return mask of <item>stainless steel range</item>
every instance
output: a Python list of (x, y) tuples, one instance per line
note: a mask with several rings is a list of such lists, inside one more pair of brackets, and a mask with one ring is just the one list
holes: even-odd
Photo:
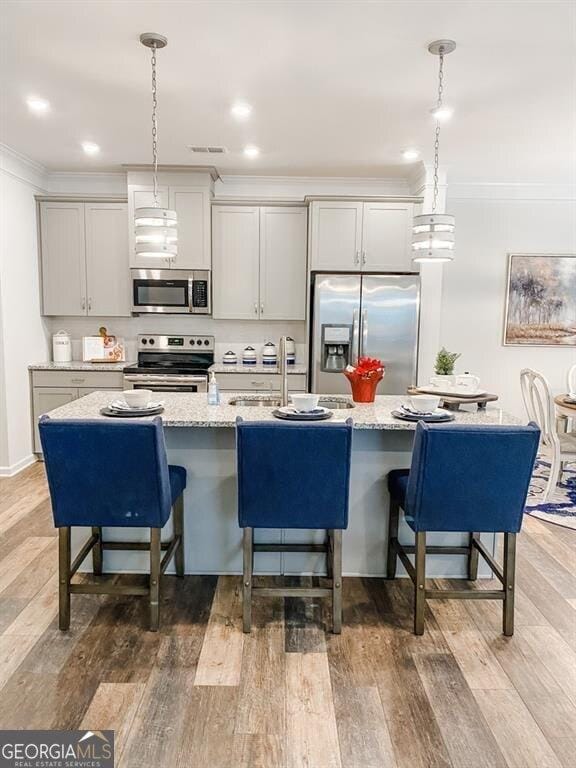
[(205, 335), (162, 335), (140, 334), (138, 338), (138, 363), (124, 368), (124, 382), (126, 389), (148, 389), (158, 392), (207, 392), (208, 369), (214, 362), (214, 337)]

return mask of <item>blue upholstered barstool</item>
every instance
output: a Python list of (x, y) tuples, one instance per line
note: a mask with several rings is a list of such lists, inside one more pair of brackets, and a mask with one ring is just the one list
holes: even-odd
[[(395, 578), (397, 556), (399, 556), (414, 584), (415, 594), (414, 632), (419, 635), (423, 634), (426, 599), (439, 598), (503, 599), (503, 633), (509, 636), (513, 634), (514, 622), (515, 560), (516, 534), (521, 528), (523, 512), (539, 441), (540, 432), (537, 425), (509, 426), (432, 425), (418, 422), (410, 470), (396, 470), (389, 473), (390, 509), (387, 572), (388, 578)], [(458, 554), (468, 556), (469, 579), (477, 578), (478, 555), (481, 554), (503, 586), (501, 590), (487, 591), (457, 590), (453, 591), (427, 590), (425, 583), (425, 554)], [(426, 547), (426, 535), (428, 531), (468, 532), (470, 536), (468, 547)], [(479, 539), (480, 532), (504, 532), (504, 561), (501, 569)], [(399, 508), (404, 509), (406, 521), (416, 534), (415, 546), (401, 546), (398, 541)], [(411, 563), (407, 554), (415, 554), (415, 565)]]
[[(68, 630), (70, 622), (70, 594), (80, 593), (148, 595), (150, 610), (150, 628), (157, 631), (159, 624), (159, 596), (160, 578), (173, 555), (177, 575), (184, 576), (183, 525), (183, 492), (186, 486), (186, 470), (182, 467), (168, 465), (161, 418), (149, 421), (117, 420), (54, 420), (44, 415), (38, 424), (44, 456), (55, 525), (59, 530), (59, 625), (61, 630)], [(92, 550), (94, 575), (102, 574), (103, 549), (150, 551), (150, 587), (111, 586), (104, 584), (72, 584), (71, 579), (87, 555)], [(105, 542), (102, 538), (102, 527), (150, 527), (150, 543), (130, 542)], [(71, 564), (71, 526), (91, 526), (92, 534)], [(168, 520), (172, 506), (174, 510), (174, 535), (170, 542), (161, 543), (161, 530)], [(161, 549), (167, 550), (161, 560)]]
[[(333, 596), (333, 632), (341, 632), (342, 602), (342, 531), (348, 524), (352, 420), (336, 424), (247, 422), (237, 418), (238, 502), (239, 525), (243, 528), (243, 625), (245, 633), (251, 630), (251, 594), (311, 597)], [(275, 552), (325, 551), (328, 559), (328, 575), (332, 580), (332, 588), (310, 587), (255, 588), (252, 584), (254, 551)], [(326, 544), (253, 544), (253, 528), (326, 529), (328, 533)]]

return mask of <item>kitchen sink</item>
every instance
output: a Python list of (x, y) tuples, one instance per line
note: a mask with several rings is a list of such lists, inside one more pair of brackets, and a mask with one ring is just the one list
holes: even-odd
[[(238, 398), (234, 398), (229, 401), (229, 405), (240, 407), (278, 407), (282, 404), (279, 398), (260, 398), (256, 399)], [(333, 410), (349, 409), (354, 408), (354, 404), (346, 400), (334, 400), (326, 398), (319, 401), (320, 406)]]

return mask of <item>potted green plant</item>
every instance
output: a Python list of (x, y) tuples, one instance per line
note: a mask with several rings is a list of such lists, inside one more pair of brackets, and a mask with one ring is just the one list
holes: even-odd
[(437, 355), (435, 363), (435, 375), (431, 378), (431, 383), (437, 386), (452, 386), (454, 379), (454, 367), (456, 360), (462, 357), (460, 353), (450, 352), (443, 346)]

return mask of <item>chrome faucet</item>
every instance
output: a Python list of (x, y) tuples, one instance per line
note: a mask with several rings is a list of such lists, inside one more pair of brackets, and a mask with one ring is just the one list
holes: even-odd
[(279, 373), (281, 377), (281, 406), (288, 406), (288, 383), (287, 360), (286, 348), (287, 336), (281, 336), (279, 344)]

